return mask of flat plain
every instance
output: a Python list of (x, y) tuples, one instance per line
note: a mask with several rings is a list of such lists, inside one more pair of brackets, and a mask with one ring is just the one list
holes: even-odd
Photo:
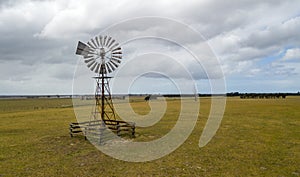
[[(76, 122), (71, 99), (0, 99), (0, 176), (300, 176), (300, 97), (289, 96), (285, 99), (241, 99), (237, 97), (231, 97), (227, 98), (226, 110), (220, 127), (213, 139), (204, 148), (199, 148), (198, 142), (210, 111), (210, 97), (200, 98), (200, 111), (197, 123), (189, 138), (177, 149), (165, 157), (149, 162), (137, 163), (121, 161), (106, 155), (97, 149), (82, 136), (69, 137), (69, 122)], [(135, 141), (150, 141), (161, 137), (173, 128), (177, 120), (180, 106), (180, 100), (174, 99), (167, 99), (167, 113), (156, 125), (146, 128), (137, 128)], [(148, 103), (139, 98), (132, 98), (131, 105), (136, 112), (143, 115), (148, 113), (150, 109)]]

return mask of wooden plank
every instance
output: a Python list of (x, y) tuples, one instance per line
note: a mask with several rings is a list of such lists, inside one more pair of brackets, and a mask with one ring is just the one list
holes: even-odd
[(71, 132), (72, 134), (77, 133), (83, 132), (80, 130), (74, 130), (76, 131), (72, 130)]

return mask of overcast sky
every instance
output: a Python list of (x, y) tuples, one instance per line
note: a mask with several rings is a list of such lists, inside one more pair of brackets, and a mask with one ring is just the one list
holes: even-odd
[[(300, 1), (296, 0), (271, 0), (267, 1), (255, 0), (247, 0), (243, 1), (235, 0), (222, 1), (212, 0), (179, 1), (173, 0), (153, 0), (149, 1), (127, 0), (48, 0), (0, 0), (0, 95), (17, 94), (72, 94), (73, 74), (83, 63), (75, 53), (78, 40), (86, 42), (106, 28), (112, 25), (128, 19), (147, 16), (157, 16), (176, 20), (193, 28), (201, 34), (214, 52), (219, 61), (225, 77), (228, 92), (300, 92)], [(188, 62), (190, 55), (181, 53), (177, 44), (170, 44), (172, 42), (153, 39), (132, 42), (124, 46), (123, 50), (124, 56), (124, 64), (131, 56), (137, 56), (145, 49), (156, 52), (161, 52), (168, 56), (172, 53), (180, 61), (188, 63), (186, 67), (192, 75), (197, 85), (198, 92), (210, 92), (204, 70), (199, 67)], [(168, 85), (164, 77), (154, 76), (138, 80), (130, 92), (147, 92), (164, 93), (173, 92), (172, 86)], [(174, 64), (168, 68), (173, 78), (185, 79)], [(160, 60), (153, 60), (152, 68), (165, 66), (166, 56), (162, 56)], [(141, 65), (131, 69), (137, 72), (142, 71), (149, 64), (137, 63)], [(178, 35), (178, 29), (174, 28), (167, 31), (171, 34)], [(144, 83), (160, 83), (159, 86), (146, 86)], [(144, 29), (138, 27), (134, 30), (142, 33)], [(198, 39), (191, 39), (189, 43), (197, 43)]]

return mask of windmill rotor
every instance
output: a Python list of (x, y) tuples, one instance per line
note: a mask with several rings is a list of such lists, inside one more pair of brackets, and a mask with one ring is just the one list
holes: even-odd
[(86, 43), (79, 41), (77, 47), (76, 54), (79, 55), (83, 56), (84, 61), (87, 65), (88, 68), (92, 71), (98, 74), (104, 74), (111, 73), (118, 68), (121, 62), (122, 56), (122, 51), (120, 45), (116, 41), (116, 40), (109, 36), (101, 36), (101, 35), (93, 38), (89, 41)]

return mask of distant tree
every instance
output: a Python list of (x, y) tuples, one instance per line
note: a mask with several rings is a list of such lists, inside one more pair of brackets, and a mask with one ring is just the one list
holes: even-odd
[(285, 99), (286, 97), (286, 95), (282, 95), (282, 98)]

